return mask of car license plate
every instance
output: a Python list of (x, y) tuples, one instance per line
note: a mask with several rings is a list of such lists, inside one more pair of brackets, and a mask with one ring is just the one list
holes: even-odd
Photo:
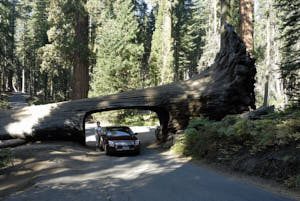
[(129, 147), (127, 146), (123, 146), (123, 150), (129, 150)]

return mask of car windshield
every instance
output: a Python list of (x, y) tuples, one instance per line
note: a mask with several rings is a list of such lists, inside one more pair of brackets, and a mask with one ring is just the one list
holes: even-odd
[(131, 136), (131, 132), (130, 132), (129, 128), (111, 128), (107, 130), (107, 135), (110, 136)]

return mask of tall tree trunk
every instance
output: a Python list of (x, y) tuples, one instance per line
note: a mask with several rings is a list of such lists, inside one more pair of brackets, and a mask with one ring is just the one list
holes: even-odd
[(89, 83), (89, 62), (88, 57), (89, 51), (88, 44), (89, 40), (88, 27), (89, 20), (88, 19), (88, 13), (85, 11), (84, 4), (86, 4), (87, 0), (82, 0), (79, 2), (81, 5), (81, 10), (75, 14), (75, 41), (77, 42), (77, 46), (75, 51), (73, 71), (72, 82), (72, 100), (86, 98), (88, 97)]
[[(26, 89), (25, 84), (25, 50), (23, 53), (22, 73), (22, 93), (25, 93)], [(23, 44), (24, 44), (23, 48), (25, 49), (25, 43), (24, 45), (25, 41), (25, 32), (27, 25), (26, 21), (24, 21), (24, 25), (23, 26), (24, 32), (22, 36)]]
[(22, 72), (22, 93), (25, 93), (25, 70), (23, 67)]
[(15, 10), (15, 6), (16, 2), (14, 1), (12, 1), (12, 6), (10, 14), (10, 34), (11, 39), (9, 47), (10, 48), (9, 51), (10, 63), (11, 61), (10, 66), (8, 74), (8, 87), (10, 91), (15, 91), (15, 87), (13, 85), (13, 78), (15, 69), (15, 60), (14, 56), (15, 44), (15, 17), (16, 19)]
[(263, 106), (268, 106), (268, 102), (269, 90), (269, 76), (267, 75), (266, 77), (264, 93), (264, 99)]
[(33, 70), (34, 69), (30, 68), (30, 74), (29, 72), (30, 75), (30, 79), (29, 77), (30, 82), (28, 83), (30, 83), (29, 87), (30, 95), (33, 96), (34, 94), (34, 89), (33, 91), (34, 85), (34, 77)]
[(276, 36), (279, 31), (278, 27), (275, 25), (274, 24), (272, 31), (272, 38), (274, 42), (274, 54), (273, 58), (274, 58), (272, 63), (274, 63), (274, 68), (273, 72), (275, 80), (275, 89), (277, 97), (277, 101), (280, 102), (280, 105), (283, 106), (287, 103), (287, 97), (285, 93), (284, 94), (283, 79), (281, 79), (280, 69), (279, 65), (280, 61), (280, 52), (279, 45), (280, 41), (273, 39), (276, 39)]
[(164, 84), (169, 83), (174, 81), (173, 57), (172, 36), (171, 37), (172, 30), (172, 1), (170, 0), (165, 0), (165, 8), (161, 8), (165, 10), (163, 18), (162, 33), (162, 37), (164, 42), (162, 44), (162, 58), (163, 60), (161, 72), (161, 79), (162, 83), (160, 84)]
[(248, 52), (252, 53), (254, 47), (253, 38), (253, 11), (254, 7), (253, 0), (240, 0), (240, 35), (246, 46)]
[(48, 101), (48, 73), (44, 73), (43, 79), (44, 85), (43, 83), (44, 87), (44, 100), (45, 102)]
[[(268, 106), (269, 87), (270, 71), (271, 67), (270, 56), (271, 47), (270, 49), (271, 44), (270, 37), (270, 12), (267, 13), (269, 13), (267, 17), (266, 34), (267, 45), (266, 54), (266, 65), (265, 74), (266, 78), (265, 85), (264, 102), (263, 104), (264, 106)], [(269, 12), (271, 9), (271, 4), (270, 0), (267, 1), (268, 7)]]
[[(9, 91), (13, 91), (13, 75), (14, 73), (12, 69), (10, 69), (9, 68), (8, 75), (8, 80), (7, 78), (8, 84), (8, 89)], [(12, 66), (10, 67), (12, 68)]]
[(5, 91), (7, 90), (6, 85), (7, 81), (6, 80), (7, 76), (6, 78), (6, 72), (5, 68), (6, 66), (6, 62), (4, 62), (4, 67), (2, 75), (3, 76), (2, 79), (2, 90)]

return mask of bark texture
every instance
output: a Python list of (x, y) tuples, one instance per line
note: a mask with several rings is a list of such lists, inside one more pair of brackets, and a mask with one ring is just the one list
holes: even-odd
[(253, 40), (253, 13), (254, 7), (253, 0), (240, 0), (240, 35), (246, 46), (247, 50), (247, 51), (252, 52), (253, 50), (254, 45)]
[(166, 84), (174, 81), (174, 77), (175, 77), (173, 70), (173, 59), (172, 40), (173, 40), (171, 35), (172, 33), (172, 1), (166, 0), (163, 5), (164, 12), (162, 28), (162, 36), (163, 40), (162, 47), (162, 54), (163, 52), (162, 58), (161, 79), (162, 84)]
[(215, 58), (215, 63), (202, 73), (187, 81), (169, 84), (156, 87), (126, 92), (118, 94), (99, 97), (45, 105), (27, 107), (21, 110), (11, 111), (4, 111), (0, 113), (0, 138), (10, 137), (40, 139), (59, 138), (65, 138), (71, 140), (78, 140), (84, 143), (85, 141), (84, 126), (85, 118), (92, 113), (111, 110), (136, 108), (146, 110), (151, 110), (157, 113), (161, 124), (161, 140), (166, 140), (169, 134), (184, 129), (187, 125), (190, 118), (198, 116), (201, 114), (211, 119), (219, 120), (228, 114), (237, 114), (248, 110), (248, 107), (255, 108), (254, 85), (254, 79), (256, 71), (253, 60), (250, 57), (243, 42), (233, 30), (233, 27), (225, 23), (225, 32), (224, 32), (220, 51)]
[(82, 7), (80, 11), (78, 10), (75, 16), (75, 25), (74, 23), (75, 30), (75, 34), (76, 48), (74, 58), (74, 62), (72, 82), (72, 98), (73, 100), (78, 99), (87, 98), (89, 87), (89, 77), (88, 72), (89, 64), (88, 57), (89, 51), (88, 46), (89, 42), (88, 29), (89, 31), (88, 24), (88, 15), (83, 6), (85, 3), (86, 5), (86, 0), (79, 0), (83, 3), (81, 5)]

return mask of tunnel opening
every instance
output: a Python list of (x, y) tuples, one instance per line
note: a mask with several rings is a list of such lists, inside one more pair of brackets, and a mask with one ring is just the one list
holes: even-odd
[(85, 114), (83, 125), (83, 130), (85, 141), (85, 145), (91, 148), (94, 148), (99, 150), (96, 146), (96, 139), (95, 135), (97, 126), (96, 122), (100, 120), (101, 127), (116, 126), (126, 126), (130, 128), (133, 132), (138, 134), (138, 138), (142, 140), (143, 147), (162, 141), (167, 138), (168, 127), (169, 117), (169, 113), (161, 108), (149, 107), (136, 107), (134, 108), (119, 108), (106, 110), (104, 109), (100, 110), (96, 110), (90, 111)]

